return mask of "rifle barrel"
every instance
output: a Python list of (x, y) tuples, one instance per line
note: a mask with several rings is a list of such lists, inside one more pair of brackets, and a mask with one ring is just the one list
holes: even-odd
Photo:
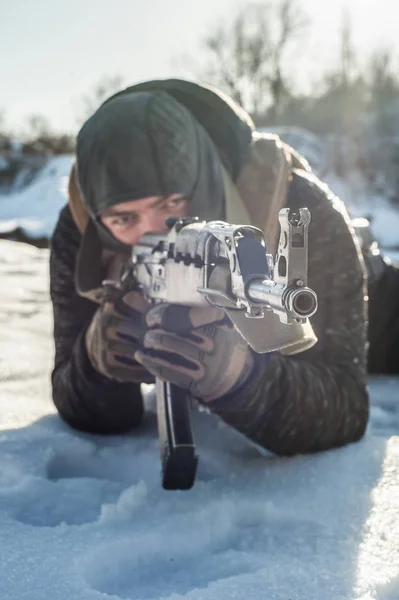
[(287, 311), (292, 317), (303, 319), (311, 316), (317, 311), (317, 297), (314, 291), (309, 288), (295, 285), (290, 286), (286, 286), (269, 279), (254, 279), (247, 285), (247, 293), (250, 300), (257, 303), (269, 305), (274, 309)]

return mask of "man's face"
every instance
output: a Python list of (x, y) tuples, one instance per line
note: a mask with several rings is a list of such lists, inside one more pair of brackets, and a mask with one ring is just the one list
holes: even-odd
[(127, 245), (133, 245), (138, 243), (142, 236), (148, 233), (167, 233), (168, 229), (165, 224), (165, 220), (169, 217), (182, 217), (187, 215), (187, 207), (188, 203), (186, 198), (179, 194), (174, 194), (166, 197), (154, 196), (132, 201), (128, 201), (120, 203), (102, 212), (100, 216), (102, 223), (106, 226), (116, 239)]

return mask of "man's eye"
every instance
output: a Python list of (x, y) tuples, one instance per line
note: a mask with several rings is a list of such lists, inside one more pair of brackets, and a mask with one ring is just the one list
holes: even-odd
[(133, 215), (125, 215), (113, 219), (112, 224), (112, 225), (120, 227), (123, 227), (130, 224), (134, 223), (134, 219)]
[(165, 204), (165, 209), (169, 209), (172, 210), (178, 208), (179, 208), (186, 202), (186, 198), (184, 197), (179, 197), (181, 198), (176, 198), (167, 200)]

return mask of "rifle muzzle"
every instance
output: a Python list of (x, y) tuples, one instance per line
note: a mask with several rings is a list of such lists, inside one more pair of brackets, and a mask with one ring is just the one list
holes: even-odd
[(267, 303), (272, 309), (283, 312), (296, 319), (305, 319), (315, 314), (317, 307), (317, 297), (314, 291), (309, 288), (297, 285), (287, 287), (287, 286), (277, 283), (270, 279), (254, 279), (247, 285), (247, 295), (251, 301), (261, 304)]

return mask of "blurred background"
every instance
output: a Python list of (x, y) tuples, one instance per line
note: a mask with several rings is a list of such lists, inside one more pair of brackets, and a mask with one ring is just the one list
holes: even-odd
[(180, 77), (216, 85), (237, 100), (251, 115), (258, 129), (277, 133), (307, 158), (314, 170), (347, 204), (352, 215), (371, 218), (373, 232), (385, 250), (399, 254), (399, 41), (397, 33), (399, 8), (389, 0), (340, 0), (325, 4), (317, 0), (267, 0), (255, 3), (242, 0), (203, 0), (193, 3), (182, 0), (115, 0), (111, 3), (100, 0), (41, 1), (37, 3), (15, 0), (0, 7), (0, 237), (28, 241), (38, 246), (48, 245), (59, 211), (66, 201), (66, 181), (73, 159), (75, 136), (81, 124), (107, 96), (119, 89), (146, 79)]

